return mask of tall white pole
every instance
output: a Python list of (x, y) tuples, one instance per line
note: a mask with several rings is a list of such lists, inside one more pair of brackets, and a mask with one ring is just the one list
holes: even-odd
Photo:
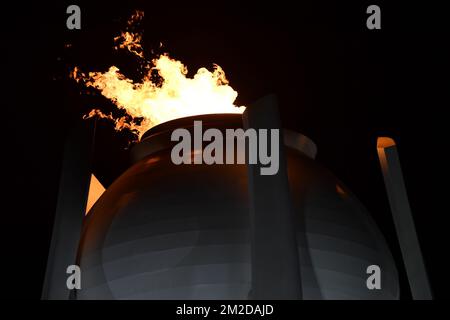
[(42, 300), (69, 300), (72, 291), (67, 288), (66, 281), (69, 275), (66, 273), (67, 267), (76, 263), (77, 252), (81, 235), (82, 225), (85, 214), (92, 169), (92, 160), (94, 144), (95, 130), (95, 121), (84, 122), (70, 133), (65, 146), (63, 162), (55, 217), (42, 294)]
[(432, 293), (418, 239), (412, 214), (409, 203), (400, 163), (396, 144), (393, 139), (386, 137), (379, 137), (377, 143), (377, 150), (383, 174), (390, 205), (404, 263), (407, 274), (412, 295), (414, 300), (432, 300)]
[[(278, 142), (279, 170), (275, 175), (260, 175), (261, 164), (248, 164), (248, 182), (250, 206), (252, 277), (252, 286), (249, 298), (256, 300), (295, 300), (302, 299), (302, 293), (299, 256), (288, 180), (286, 154), (282, 136)], [(276, 129), (282, 132), (277, 100), (274, 95), (268, 95), (248, 107), (243, 114), (244, 129)]]

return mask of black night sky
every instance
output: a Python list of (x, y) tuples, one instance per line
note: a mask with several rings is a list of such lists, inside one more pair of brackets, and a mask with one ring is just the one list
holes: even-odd
[[(310, 137), (318, 146), (318, 161), (337, 175), (358, 197), (371, 212), (391, 246), (401, 274), (403, 298), (409, 298), (408, 291), (376, 151), (376, 138), (385, 134), (397, 140), (410, 201), (436, 299), (449, 297), (445, 284), (448, 272), (444, 264), (448, 241), (447, 222), (448, 209), (444, 205), (448, 190), (444, 176), (448, 163), (444, 160), (448, 144), (444, 136), (444, 120), (449, 103), (441, 97), (448, 91), (448, 75), (444, 70), (449, 55), (444, 48), (449, 36), (442, 28), (446, 22), (441, 16), (443, 9), (427, 4), (391, 4), (375, 1), (382, 9), (382, 30), (367, 30), (366, 23), (368, 1), (339, 2), (309, 1), (277, 2), (184, 1), (182, 5), (168, 1), (150, 1), (94, 2), (66, 1), (26, 4), (18, 3), (2, 10), (2, 112), (4, 172), (2, 222), (3, 267), (9, 275), (2, 280), (10, 298), (40, 298), (56, 203), (64, 142), (68, 132), (93, 105), (111, 109), (111, 103), (99, 95), (80, 95), (81, 87), (68, 77), (69, 70), (76, 65), (85, 70), (105, 71), (110, 65), (116, 65), (130, 78), (138, 78), (136, 61), (131, 55), (113, 50), (113, 37), (119, 34), (134, 9), (145, 11), (143, 40), (145, 51), (166, 52), (186, 65), (191, 75), (200, 67), (217, 63), (224, 69), (232, 87), (239, 92), (237, 104), (247, 105), (266, 94), (274, 93), (278, 96), (283, 124)], [(114, 132), (110, 123), (100, 122), (96, 170), (100, 179), (107, 185), (127, 167), (127, 134)], [(82, 30), (66, 29), (66, 6), (78, 3), (82, 12)], [(160, 41), (164, 47), (158, 50)]]

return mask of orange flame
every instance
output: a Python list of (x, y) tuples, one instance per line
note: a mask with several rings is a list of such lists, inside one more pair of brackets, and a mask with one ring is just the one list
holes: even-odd
[(114, 38), (114, 41), (120, 43), (115, 47), (116, 51), (118, 49), (126, 49), (141, 58), (144, 58), (143, 49), (141, 44), (140, 43), (142, 38), (141, 35), (133, 33), (126, 31), (127, 32), (122, 32), (121, 35)]
[[(119, 109), (123, 109), (130, 116), (131, 120), (126, 117), (116, 118), (112, 115), (105, 115), (99, 110), (92, 110), (85, 118), (96, 116), (114, 121), (117, 130), (130, 129), (140, 136), (153, 126), (177, 118), (201, 114), (224, 113), (242, 113), (246, 108), (234, 106), (234, 102), (238, 94), (228, 83), (224, 72), (220, 66), (214, 64), (214, 70), (210, 71), (205, 68), (200, 68), (192, 78), (187, 78), (187, 68), (180, 61), (170, 58), (168, 54), (163, 54), (150, 62), (146, 62), (145, 69), (149, 71), (140, 82), (135, 83), (120, 72), (116, 66), (111, 66), (107, 72), (91, 72), (87, 75), (79, 71), (76, 66), (72, 71), (70, 76), (78, 82), (81, 81), (87, 87), (96, 88), (104, 96), (112, 101)], [(130, 31), (122, 32), (121, 36), (115, 38), (119, 43), (116, 49), (126, 49), (144, 62), (143, 49), (141, 43), (142, 35)], [(128, 22), (128, 26), (132, 26), (133, 22), (142, 20), (143, 12), (137, 11)], [(151, 80), (152, 70), (156, 70), (161, 79), (161, 83), (156, 83)]]

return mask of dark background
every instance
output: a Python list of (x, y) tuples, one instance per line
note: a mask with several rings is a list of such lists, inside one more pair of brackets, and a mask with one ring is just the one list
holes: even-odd
[[(76, 65), (87, 71), (103, 71), (115, 64), (129, 77), (138, 79), (136, 60), (130, 54), (113, 51), (113, 37), (117, 35), (134, 9), (144, 10), (144, 49), (167, 53), (186, 64), (191, 74), (201, 67), (217, 63), (224, 69), (232, 87), (239, 92), (237, 104), (246, 105), (268, 93), (278, 94), (284, 127), (299, 131), (313, 139), (318, 146), (318, 161), (333, 171), (355, 193), (371, 212), (391, 246), (401, 274), (402, 298), (410, 298), (392, 222), (376, 151), (376, 138), (384, 134), (397, 141), (410, 201), (423, 251), (436, 298), (448, 298), (446, 260), (448, 249), (446, 195), (446, 123), (448, 103), (448, 52), (445, 47), (449, 37), (443, 28), (446, 22), (443, 8), (426, 2), (410, 3), (308, 1), (294, 2), (186, 2), (154, 1), (92, 2), (68, 1), (8, 4), (2, 8), (2, 112), (4, 172), (2, 218), (2, 283), (11, 298), (40, 298), (56, 203), (64, 142), (68, 132), (91, 107), (111, 108), (111, 103), (99, 95), (80, 94), (81, 87), (68, 78), (69, 70)], [(106, 186), (127, 167), (128, 137), (126, 133), (115, 133), (109, 123), (100, 121), (96, 173)], [(66, 6), (78, 3), (82, 12), (82, 30), (66, 30)], [(382, 13), (382, 30), (366, 29), (366, 9), (369, 4), (380, 5)], [(157, 51), (161, 41), (165, 47)]]

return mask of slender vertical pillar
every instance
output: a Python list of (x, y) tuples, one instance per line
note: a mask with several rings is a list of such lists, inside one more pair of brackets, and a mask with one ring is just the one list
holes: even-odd
[(395, 226), (411, 290), (413, 299), (418, 300), (428, 300), (432, 299), (432, 294), (430, 285), (420, 247), (408, 199), (396, 145), (393, 139), (385, 137), (379, 137), (377, 143), (377, 149), (392, 213)]
[(66, 272), (68, 266), (75, 264), (78, 246), (80, 238), (82, 224), (85, 213), (91, 176), (91, 165), (95, 128), (95, 121), (84, 121), (81, 126), (72, 131), (65, 145), (57, 205), (48, 260), (42, 295), (42, 299), (59, 300), (64, 300), (69, 299), (70, 290), (66, 287), (66, 282), (69, 275)]
[[(279, 157), (279, 171), (273, 175), (261, 175), (261, 164), (248, 164), (248, 178), (250, 205), (251, 236), (252, 276), (252, 288), (249, 298), (254, 299), (301, 299), (302, 295), (299, 258), (293, 218), (287, 172), (287, 166), (282, 128), (275, 96), (269, 95), (258, 101), (246, 109), (243, 115), (244, 129), (279, 129), (280, 138), (278, 151)], [(270, 142), (270, 131), (268, 135)], [(247, 153), (249, 149), (247, 145)]]

